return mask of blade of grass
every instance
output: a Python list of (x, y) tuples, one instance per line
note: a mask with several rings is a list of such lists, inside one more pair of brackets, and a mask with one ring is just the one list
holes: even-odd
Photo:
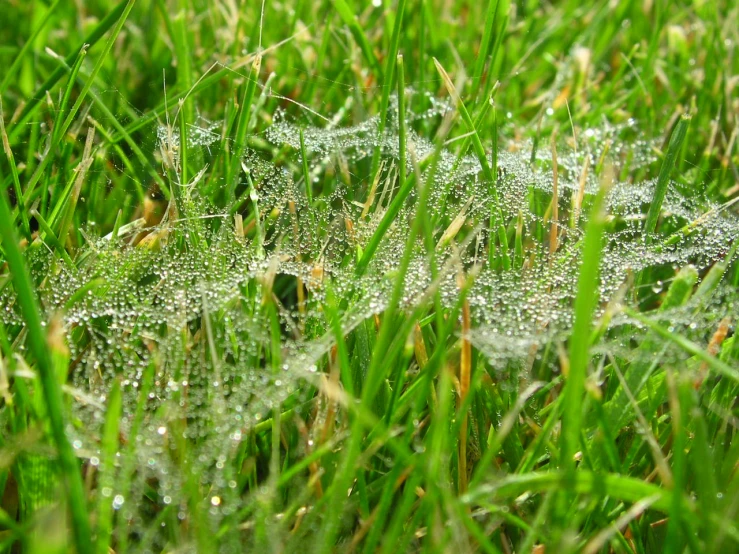
[(65, 431), (65, 419), (61, 388), (56, 378), (49, 349), (47, 346), (38, 304), (33, 288), (31, 278), (26, 268), (14, 231), (8, 202), (4, 191), (0, 191), (0, 233), (21, 310), (25, 321), (30, 348), (36, 360), (52, 434), (57, 447), (60, 463), (69, 501), (76, 547), (79, 554), (92, 554), (92, 544), (90, 536), (90, 525), (82, 481), (79, 470), (79, 465)]
[(260, 72), (262, 58), (259, 53), (254, 60), (245, 84), (244, 92), (239, 110), (238, 120), (234, 142), (234, 148), (233, 157), (227, 179), (229, 190), (229, 199), (233, 199), (236, 190), (238, 170), (241, 165), (246, 147), (246, 138), (250, 116), (251, 106)]
[(349, 6), (345, 0), (334, 0), (333, 6), (339, 14), (343, 22), (349, 29), (360, 48), (367, 62), (374, 73), (378, 80), (382, 74), (381, 68), (368, 39), (357, 17)]
[(65, 87), (61, 102), (54, 120), (51, 143), (53, 147), (62, 146), (58, 144), (62, 135), (63, 122), (68, 111), (68, 107), (77, 76), (87, 55), (88, 46), (84, 45), (80, 51), (71, 69), (67, 82), (67, 86)]
[[(98, 489), (108, 488), (113, 489), (116, 481), (116, 455), (119, 443), (119, 427), (122, 408), (122, 399), (120, 382), (115, 380), (108, 396), (106, 404), (107, 408), (101, 443), (101, 452), (102, 458), (101, 463)], [(97, 539), (96, 550), (98, 554), (108, 554), (111, 543), (113, 526), (113, 516), (112, 503), (110, 497), (100, 493), (98, 497), (97, 516)]]
[[(684, 550), (683, 534), (692, 532), (689, 526), (685, 530), (684, 523), (685, 516), (682, 509), (682, 497), (684, 488), (686, 484), (686, 462), (687, 434), (686, 430), (688, 407), (688, 399), (685, 393), (691, 394), (685, 388), (687, 381), (678, 377), (674, 370), (670, 368), (667, 373), (668, 395), (670, 409), (673, 446), (672, 469), (673, 478), (672, 493), (672, 500), (670, 508), (664, 547), (664, 553), (669, 554), (676, 554)], [(678, 384), (678, 379), (684, 382)], [(704, 469), (710, 472), (710, 467)]]
[[(608, 419), (616, 429), (620, 429), (625, 423), (630, 409), (628, 400), (625, 394), (625, 387), (637, 396), (650, 376), (657, 368), (663, 357), (664, 348), (648, 337), (638, 347), (637, 352), (640, 352), (646, 361), (636, 361), (627, 367), (624, 374), (625, 386), (618, 388), (604, 408)], [(694, 287), (699, 277), (696, 269), (691, 265), (687, 265), (677, 273), (659, 308), (660, 312), (677, 308), (686, 304), (690, 298)]]
[[(427, 204), (430, 197), (432, 182), (428, 181), (421, 190), (416, 208), (416, 215), (412, 223), (398, 268), (389, 302), (384, 313), (361, 395), (361, 406), (371, 406), (388, 371), (389, 360), (394, 359), (388, 356), (391, 344), (396, 335), (402, 339), (397, 351), (405, 347), (406, 329), (398, 330), (396, 317), (416, 239), (427, 217)], [(322, 546), (322, 552), (328, 552), (333, 548), (346, 497), (346, 491), (350, 483), (361, 448), (363, 436), (360, 417), (353, 422), (350, 442), (346, 447), (343, 461), (332, 484), (325, 497), (331, 500), (334, 510), (324, 522)], [(416, 319), (411, 318), (404, 324), (409, 334)], [(438, 150), (433, 160), (438, 158)]]
[[(193, 81), (192, 72), (192, 63), (190, 51), (188, 25), (188, 8), (191, 3), (189, 0), (178, 0), (178, 11), (173, 19), (174, 35), (172, 38), (175, 46), (175, 53), (177, 57), (177, 77), (178, 85), (184, 89), (189, 90), (192, 86)], [(193, 123), (193, 100), (189, 96), (180, 101), (180, 117), (184, 120), (183, 127)], [(181, 143), (185, 142), (183, 137), (187, 135), (181, 135)], [(183, 178), (185, 184), (187, 180)]]
[[(523, 494), (536, 494), (548, 491), (554, 491), (570, 485), (576, 493), (597, 495), (599, 499), (607, 496), (624, 502), (637, 502), (649, 497), (653, 502), (653, 508), (663, 513), (669, 513), (673, 497), (671, 491), (665, 490), (658, 485), (647, 482), (640, 478), (610, 473), (596, 473), (586, 470), (577, 471), (572, 477), (563, 471), (548, 471), (532, 472), (507, 476), (491, 485), (482, 485), (462, 496), (461, 501), (469, 506), (481, 499), (491, 500), (514, 499)], [(686, 514), (694, 513), (694, 505), (688, 496), (682, 496), (681, 504)]]
[(46, 234), (46, 238), (70, 267), (75, 266), (66, 250), (46, 221), (36, 209), (32, 209), (29, 214), (35, 218), (38, 223), (41, 230)]
[(502, 211), (496, 185), (497, 181), (490, 166), (478, 132), (472, 119), (449, 75), (440, 63), (434, 58), (436, 68), (442, 79), (449, 94), (452, 98), (468, 130), (471, 134), (471, 141), (481, 167), (483, 175), (489, 186), (488, 190), (493, 200), (493, 210), (497, 220), (497, 229), (501, 250), (501, 255), (505, 269), (510, 269), (510, 259), (508, 253), (508, 244)]
[(486, 12), (485, 25), (473, 73), (471, 90), (473, 98), (480, 93), (480, 84), (486, 62), (492, 46), (491, 38), (492, 38), (499, 8), (500, 0), (490, 0)]
[(2, 98), (0, 95), (0, 133), (4, 151), (10, 165), (18, 211), (21, 214), (22, 228), (25, 238), (30, 241), (31, 237), (30, 226), (28, 216), (20, 183), (18, 172), (13, 153), (6, 130), (3, 112), (3, 107)]
[(590, 339), (594, 311), (598, 301), (599, 270), (602, 251), (602, 240), (606, 223), (605, 214), (605, 199), (611, 183), (612, 173), (608, 171), (602, 180), (594, 202), (585, 234), (574, 309), (575, 319), (569, 340), (570, 367), (563, 393), (564, 399), (560, 464), (570, 479), (574, 478), (575, 470), (575, 455), (582, 426), (582, 412), (585, 393), (585, 383), (589, 361)]
[(671, 331), (649, 317), (627, 307), (623, 307), (623, 311), (630, 317), (637, 320), (654, 331), (663, 338), (671, 342), (693, 356), (704, 362), (717, 373), (739, 383), (739, 371), (709, 353), (703, 348), (688, 339), (677, 334)]
[(312, 205), (313, 200), (312, 185), (312, 181), (308, 164), (307, 155), (307, 150), (305, 144), (303, 127), (301, 128), (299, 134), (302, 167), (305, 190), (309, 206)]
[(88, 130), (87, 136), (82, 159), (80, 163), (77, 167), (74, 182), (64, 216), (60, 221), (58, 236), (59, 241), (63, 246), (66, 242), (68, 233), (74, 217), (74, 213), (80, 196), (81, 189), (88, 171), (92, 164), (92, 148), (95, 132), (95, 128), (91, 126)]
[(405, 201), (412, 191), (416, 181), (416, 174), (407, 177), (404, 188), (399, 189), (386, 211), (372, 236), (365, 247), (361, 257), (356, 266), (355, 271), (358, 276), (363, 275), (387, 231), (396, 219), (399, 212)]
[(405, 86), (405, 79), (403, 63), (403, 56), (398, 53), (396, 62), (397, 80), (398, 121), (399, 161), (398, 159), (399, 169), (399, 188), (403, 189), (405, 187), (407, 170), (406, 149), (406, 121), (405, 98), (406, 93)]
[[(64, 136), (69, 128), (81, 105), (88, 93), (95, 97), (91, 90), (92, 85), (105, 59), (105, 55), (109, 52), (114, 42), (134, 4), (136, 0), (129, 0), (129, 1), (119, 18), (113, 33), (106, 43), (104, 54), (100, 56), (92, 72), (87, 79), (79, 96), (63, 123), (59, 126), (55, 128), (55, 132), (58, 127), (58, 136)], [(26, 202), (34, 192), (36, 186), (43, 175), (47, 167), (52, 160), (51, 149), (53, 142), (49, 142), (47, 149), (43, 155), (41, 162), (27, 183), (25, 196)], [(67, 60), (64, 60), (65, 65), (61, 68), (62, 73), (68, 69)], [(48, 218), (51, 225), (54, 224), (54, 215)], [(20, 123), (19, 121), (13, 129), (17, 129)], [(158, 181), (162, 180), (154, 172)], [(162, 191), (166, 191), (167, 187), (162, 187)], [(58, 204), (55, 208), (55, 211), (59, 208)], [(106, 106), (104, 110), (108, 110)]]
[(387, 123), (390, 96), (396, 67), (400, 36), (403, 22), (406, 0), (398, 0), (395, 15), (395, 20), (392, 33), (384, 70), (382, 74), (382, 95), (379, 114), (380, 118), (377, 132), (379, 143), (375, 149), (373, 155), (371, 170), (372, 176), (376, 173), (379, 167), (383, 139)]
[(676, 164), (678, 155), (684, 142), (691, 117), (685, 113), (680, 118), (670, 138), (667, 153), (661, 167), (654, 193), (647, 215), (644, 228), (645, 243), (650, 244), (654, 233), (661, 210), (663, 201), (669, 184), (669, 178)]
[[(188, 117), (185, 109), (184, 100), (180, 100), (178, 112), (180, 125), (179, 156), (180, 173), (179, 178), (179, 185), (186, 185), (188, 182), (188, 173), (187, 169), (189, 156), (187, 151), (189, 151), (187, 125), (190, 120)], [(182, 206), (180, 206), (180, 210), (182, 211)]]
[(65, 134), (75, 117), (85, 99), (97, 76), (106, 60), (108, 54), (112, 48), (124, 24), (135, 4), (136, 0), (128, 0), (110, 35), (107, 40), (101, 53), (92, 71), (65, 120), (60, 131), (60, 135)]

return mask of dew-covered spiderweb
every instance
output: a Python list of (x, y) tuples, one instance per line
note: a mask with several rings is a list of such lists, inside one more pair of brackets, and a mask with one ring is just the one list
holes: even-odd
[[(75, 268), (58, 261), (45, 246), (28, 251), (47, 318), (61, 314), (71, 350), (67, 400), (72, 405), (76, 423), (70, 430), (78, 455), (93, 465), (99, 463), (98, 436), (112, 384), (119, 380), (124, 397), (117, 485), (102, 491), (126, 521), (133, 537), (166, 543), (166, 531), (151, 526), (164, 508), (183, 521), (193, 512), (185, 490), (193, 483), (206, 493), (202, 509), (215, 522), (244, 508), (244, 476), (230, 461), (255, 448), (253, 431), (278, 409), (290, 409), (306, 418), (334, 343), (324, 307), (331, 287), (345, 334), (385, 311), (415, 212), (418, 193), (413, 191), (384, 236), (366, 271), (358, 276), (355, 264), (397, 192), (398, 136), (395, 106), (393, 102), (386, 132), (379, 137), (377, 116), (354, 126), (342, 125), (337, 118), (317, 126), (279, 112), (257, 138), (262, 145), (246, 144), (231, 198), (229, 184), (210, 177), (220, 155), (224, 123), (202, 117), (190, 130), (187, 149), (199, 157), (205, 171), (184, 183), (172, 182), (182, 200), (155, 225), (125, 222), (118, 237), (100, 237), (88, 226)], [(418, 184), (431, 187), (428, 209), (437, 246), (435, 278), (421, 237), (414, 247), (401, 301), (403, 311), (432, 305), (431, 297), (437, 290), (446, 308), (458, 301), (458, 273), (477, 273), (468, 295), (472, 325), (468, 338), (486, 359), (489, 372), (534, 380), (534, 366), (557, 365), (557, 348), (565, 344), (571, 327), (584, 228), (605, 165), (613, 165), (617, 179), (607, 196), (608, 223), (601, 270), (599, 314), (605, 326), (595, 356), (638, 357), (645, 330), (623, 314), (606, 317), (612, 303), (656, 305), (679, 268), (692, 263), (701, 274), (723, 258), (739, 235), (739, 220), (732, 210), (671, 186), (663, 203), (663, 240), (646, 241), (641, 230), (656, 182), (635, 182), (629, 177), (658, 162), (657, 143), (638, 139), (638, 121), (580, 131), (576, 146), (562, 142), (558, 150), (558, 247), (552, 254), (540, 236), (549, 236), (553, 178), (551, 149), (525, 141), (502, 142), (497, 160), (497, 194), (511, 246), (520, 239), (521, 256), (509, 271), (487, 264), (494, 202), (474, 154), (457, 155), (458, 140), (443, 147), (433, 181), (424, 168)], [(739, 311), (720, 286), (713, 294), (661, 315), (673, 330), (704, 344), (723, 317)], [(434, 151), (434, 142), (410, 130), (407, 169), (412, 174)], [(451, 105), (427, 96), (424, 112), (408, 114), (408, 129), (417, 129), (421, 121), (445, 119), (453, 110)], [(176, 152), (183, 137), (165, 124), (154, 131), (153, 154), (161, 158), (162, 147)], [(23, 326), (10, 286), (0, 292), (4, 324)], [(278, 365), (272, 352), (275, 338), (263, 307), (272, 301), (279, 328)], [(308, 203), (300, 140), (302, 132), (314, 201)], [(456, 217), (464, 221), (452, 238), (439, 241)], [(378, 178), (369, 173), (375, 149), (381, 151)], [(687, 358), (676, 349), (662, 355), (680, 364)], [(647, 269), (659, 277), (645, 285), (640, 277)], [(258, 467), (253, 474), (262, 479), (267, 469)], [(614, 326), (627, 329), (609, 339)]]

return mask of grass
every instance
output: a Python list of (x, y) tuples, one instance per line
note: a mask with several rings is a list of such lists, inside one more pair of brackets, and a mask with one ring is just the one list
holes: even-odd
[(85, 3), (33, 0), (5, 5), (0, 38), (0, 136), (0, 552), (406, 552), (721, 553), (739, 551), (739, 410), (738, 287), (739, 106), (737, 99), (739, 8), (731, 2), (477, 2), (428, 0), (243, 2), (192, 0), (101, 0)]

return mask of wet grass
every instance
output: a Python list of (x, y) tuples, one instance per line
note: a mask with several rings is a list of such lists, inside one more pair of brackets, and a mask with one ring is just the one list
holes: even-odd
[[(432, 0), (240, 2), (193, 0), (139, 0), (74, 3), (34, 0), (4, 5), (0, 37), (0, 135), (0, 430), (0, 552), (447, 552), (727, 553), (739, 550), (739, 418), (737, 221), (734, 200), (739, 193), (739, 8), (732, 2), (473, 2)], [(610, 193), (634, 187), (628, 211)], [(637, 269), (626, 236), (650, 259)], [(590, 133), (616, 127), (618, 137), (590, 141)], [(270, 134), (283, 121), (293, 125), (282, 142)], [(515, 314), (550, 314), (522, 325)], [(333, 131), (373, 123), (341, 136)]]

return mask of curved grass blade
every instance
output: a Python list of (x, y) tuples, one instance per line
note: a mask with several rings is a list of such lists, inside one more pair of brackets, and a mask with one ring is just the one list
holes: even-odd
[[(624, 502), (638, 502), (648, 498), (652, 500), (652, 508), (667, 514), (672, 506), (673, 496), (672, 491), (666, 490), (656, 485), (637, 478), (611, 473), (597, 473), (587, 470), (581, 470), (570, 476), (561, 471), (533, 472), (508, 476), (492, 485), (481, 485), (460, 498), (464, 504), (475, 504), (480, 499), (513, 499), (525, 493), (531, 494), (558, 490), (567, 484), (571, 486), (575, 492), (582, 494), (593, 494), (601, 498), (607, 496)], [(686, 514), (694, 513), (694, 503), (687, 497), (682, 497), (681, 505)]]
[(676, 334), (650, 318), (625, 306), (623, 310), (629, 316), (637, 320), (654, 331), (663, 338), (673, 343), (688, 353), (694, 356), (706, 364), (717, 373), (739, 383), (739, 370), (731, 366), (712, 355), (698, 345), (686, 338)]
[(335, 0), (333, 4), (344, 23), (349, 29), (352, 35), (357, 42), (366, 60), (377, 77), (381, 76), (381, 70), (380, 65), (373, 51), (368, 39), (361, 26), (356, 16), (345, 0)]

